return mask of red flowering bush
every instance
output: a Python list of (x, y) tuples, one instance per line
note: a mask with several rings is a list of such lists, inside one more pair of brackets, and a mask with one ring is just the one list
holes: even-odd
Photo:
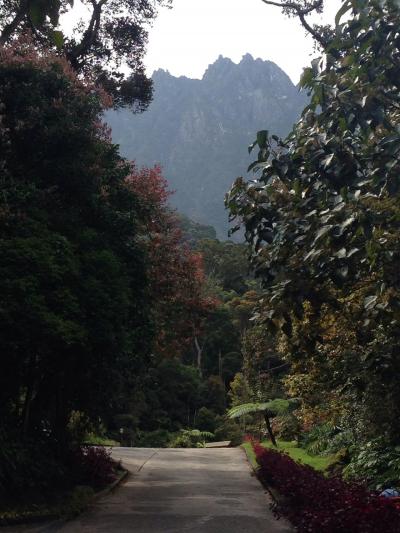
[(111, 458), (111, 452), (103, 447), (82, 446), (76, 453), (73, 460), (73, 467), (77, 474), (78, 479), (76, 480), (81, 484), (86, 484), (96, 489), (100, 489), (113, 482), (116, 478), (116, 470), (119, 464)]
[(380, 497), (376, 494), (369, 492), (367, 488), (357, 484), (348, 483), (337, 477), (326, 477), (309, 466), (296, 463), (287, 455), (274, 450), (266, 449), (257, 443), (253, 443), (254, 449), (260, 467), (259, 474), (262, 481), (276, 490), (283, 496), (283, 501), (279, 503), (278, 510), (290, 519), (299, 532), (310, 533), (377, 533), (383, 531), (387, 533), (398, 533), (400, 529), (400, 510), (396, 502)]

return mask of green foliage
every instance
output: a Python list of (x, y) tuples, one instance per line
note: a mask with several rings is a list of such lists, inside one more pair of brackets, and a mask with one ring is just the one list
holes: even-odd
[[(39, 49), (52, 49), (63, 55), (73, 69), (83, 75), (88, 75), (94, 80), (97, 87), (101, 87), (113, 96), (114, 106), (129, 106), (138, 111), (143, 111), (151, 100), (152, 94), (152, 83), (144, 74), (142, 59), (146, 49), (148, 24), (157, 16), (157, 8), (163, 5), (169, 5), (171, 0), (144, 0), (138, 3), (134, 0), (104, 0), (87, 4), (85, 16), (80, 16), (79, 10), (74, 12), (74, 0), (30, 0), (22, 2), (3, 2), (0, 8), (0, 46), (11, 45), (17, 40), (31, 40)], [(64, 34), (59, 27), (59, 16), (71, 11), (76, 23), (71, 34)], [(126, 13), (124, 17), (117, 16), (122, 12)], [(123, 72), (128, 68), (130, 73)], [(123, 63), (124, 69), (120, 68)]]
[[(257, 176), (248, 183), (242, 177), (235, 182), (226, 200), (232, 219), (243, 224), (246, 239), (250, 246), (252, 268), (263, 283), (263, 293), (254, 317), (256, 326), (269, 333), (270, 345), (291, 372), (284, 380), (289, 395), (302, 397), (299, 416), (305, 428), (326, 423), (333, 427), (340, 425), (342, 431), (318, 428), (320, 433), (309, 446), (315, 451), (327, 451), (356, 440), (364, 447), (382, 437), (385, 449), (393, 450), (400, 440), (399, 331), (400, 285), (397, 266), (400, 255), (398, 235), (400, 218), (399, 155), (400, 144), (398, 100), (400, 72), (397, 37), (394, 31), (398, 24), (400, 7), (397, 1), (354, 0), (344, 4), (336, 19), (336, 31), (323, 41), (324, 56), (305, 71), (301, 86), (308, 90), (312, 100), (286, 140), (261, 130), (250, 148), (251, 153), (257, 146), (257, 160), (249, 167)], [(372, 474), (378, 476), (374, 461), (367, 461)], [(250, 387), (257, 379), (257, 373), (248, 373)], [(343, 22), (344, 13), (350, 17)]]
[(222, 380), (219, 376), (211, 375), (207, 380), (202, 387), (203, 391), (202, 404), (207, 407), (214, 410), (218, 414), (224, 414), (226, 407), (226, 393), (225, 386)]
[(62, 517), (68, 519), (74, 518), (79, 515), (82, 511), (86, 509), (90, 502), (93, 500), (94, 492), (93, 488), (85, 485), (81, 485), (75, 487), (70, 494), (66, 499), (65, 503), (59, 509), (58, 514)]
[(230, 390), (228, 394), (230, 401), (231, 406), (233, 407), (244, 404), (249, 403), (251, 395), (250, 388), (247, 381), (244, 376), (243, 373), (239, 372), (235, 376), (233, 380), (230, 384)]
[[(124, 392), (137, 386), (148, 361), (152, 340), (144, 250), (139, 238), (139, 211), (137, 197), (125, 187), (130, 168), (110, 142), (100, 121), (103, 108), (101, 97), (91, 85), (73, 75), (65, 62), (51, 54), (37, 53), (29, 46), (20, 49), (16, 46), (3, 49), (0, 70), (0, 105), (2, 116), (0, 131), (0, 163), (2, 170), (0, 202), (0, 347), (3, 355), (0, 382), (0, 417), (8, 442), (1, 465), (2, 488), (8, 484), (11, 491), (18, 492), (23, 474), (26, 490), (46, 492), (52, 487), (68, 485), (71, 481), (65, 474), (68, 456), (89, 428), (89, 420), (110, 417)], [(86, 413), (69, 425), (72, 413)]]
[(0, 526), (16, 524), (25, 524), (29, 522), (39, 522), (45, 520), (53, 520), (58, 518), (67, 519), (72, 519), (82, 512), (93, 501), (94, 491), (91, 487), (83, 485), (78, 485), (70, 491), (58, 493), (48, 497), (47, 502), (40, 501), (33, 503), (24, 503), (16, 505), (13, 502), (0, 505)]
[(214, 440), (218, 442), (225, 441), (230, 441), (232, 446), (236, 446), (240, 445), (243, 440), (244, 433), (240, 426), (236, 422), (235, 420), (231, 419), (226, 416), (218, 416), (216, 419), (216, 428), (214, 434)]
[(195, 425), (199, 430), (203, 431), (207, 431), (214, 434), (216, 427), (216, 419), (217, 415), (211, 410), (203, 406), (199, 410), (196, 417), (195, 421)]
[(301, 424), (298, 418), (292, 413), (286, 413), (275, 418), (273, 424), (274, 430), (277, 435), (281, 440), (285, 441), (289, 441), (298, 440), (301, 432)]
[(183, 364), (177, 359), (161, 360), (158, 365), (150, 370), (143, 384), (143, 395), (132, 408), (132, 412), (138, 414), (138, 420), (133, 420), (133, 429), (137, 424), (142, 431), (154, 431), (161, 429), (173, 432), (185, 427), (190, 426), (193, 422), (197, 409), (202, 406), (202, 393), (203, 385), (198, 372), (194, 367)]
[(138, 431), (134, 440), (133, 441), (134, 446), (139, 447), (149, 448), (154, 447), (159, 447), (161, 448), (169, 446), (174, 437), (173, 434), (164, 429), (157, 429), (159, 430), (149, 431), (144, 432), (142, 431)]
[(263, 413), (267, 412), (274, 416), (286, 414), (295, 403), (293, 400), (278, 399), (274, 399), (267, 402), (257, 403), (249, 403), (235, 406), (231, 408), (228, 412), (228, 416), (231, 418), (236, 418), (250, 414), (257, 413)]
[(71, 440), (76, 446), (83, 442), (87, 440), (88, 435), (94, 435), (94, 427), (91, 421), (85, 413), (78, 411), (72, 411), (70, 415), (67, 428)]
[(232, 242), (221, 242), (215, 239), (204, 239), (197, 243), (197, 250), (202, 254), (206, 273), (210, 278), (218, 280), (224, 291), (228, 291), (232, 290), (239, 294), (243, 294), (248, 288), (247, 281), (250, 277), (248, 270), (247, 253), (247, 249), (245, 245)]
[(27, 499), (38, 493), (47, 493), (56, 487), (68, 487), (70, 481), (65, 466), (61, 464), (55, 453), (48, 450), (48, 446), (44, 438), (22, 443), (17, 433), (12, 434), (3, 430), (0, 433), (0, 500), (4, 502), (20, 499)]
[(183, 236), (192, 248), (197, 248), (200, 242), (205, 239), (210, 240), (217, 240), (216, 230), (211, 226), (202, 224), (195, 222), (185, 215), (179, 212), (178, 217), (179, 223), (182, 230)]
[(197, 429), (182, 429), (174, 439), (169, 443), (170, 447), (175, 448), (203, 448), (208, 440), (212, 440), (214, 436), (212, 433), (205, 431), (201, 431)]
[(354, 444), (351, 455), (351, 461), (344, 469), (344, 476), (350, 479), (362, 480), (367, 483), (371, 488), (379, 490), (387, 488), (399, 487), (400, 471), (400, 447), (388, 447), (383, 438), (379, 438), (364, 444)]
[[(306, 450), (300, 447), (296, 441), (282, 441), (278, 441), (278, 449), (288, 454), (294, 461), (311, 466), (316, 470), (325, 471), (332, 465), (335, 460), (335, 455), (325, 456), (318, 456), (309, 454)], [(261, 445), (267, 448), (273, 448), (272, 444), (268, 441), (264, 441)]]

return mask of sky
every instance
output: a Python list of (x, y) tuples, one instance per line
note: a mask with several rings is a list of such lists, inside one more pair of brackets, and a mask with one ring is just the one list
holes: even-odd
[[(161, 68), (176, 76), (186, 76), (192, 78), (201, 78), (209, 64), (213, 63), (220, 54), (238, 63), (244, 54), (249, 53), (255, 57), (273, 61), (285, 71), (295, 83), (299, 81), (303, 68), (309, 64), (313, 53), (313, 42), (297, 20), (285, 18), (279, 9), (265, 4), (260, 0), (174, 0), (172, 9), (162, 8), (150, 31), (148, 48), (144, 63), (150, 76), (154, 70)], [(314, 21), (321, 23), (332, 22), (341, 4), (341, 0), (326, 0), (326, 6), (323, 18), (319, 17)], [(83, 8), (77, 0), (73, 12), (64, 18), (63, 25), (67, 30), (72, 27), (74, 19), (83, 13)]]
[[(145, 62), (149, 74), (161, 67), (176, 76), (184, 75), (193, 78), (201, 78), (208, 65), (214, 62), (220, 54), (237, 62), (247, 53), (276, 63), (288, 74), (295, 83), (299, 81), (303, 68), (310, 63), (310, 55), (313, 50), (313, 42), (297, 20), (285, 18), (279, 9), (265, 4), (260, 0), (174, 0), (174, 6), (172, 10), (162, 9), (150, 32), (148, 50)], [(327, 0), (323, 22), (332, 22), (341, 4), (341, 0)]]

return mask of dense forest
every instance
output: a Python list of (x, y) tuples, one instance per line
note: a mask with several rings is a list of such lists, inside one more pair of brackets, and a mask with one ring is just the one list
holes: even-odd
[[(310, 26), (305, 17), (323, 9), (323, 1), (268, 2), (283, 7), (283, 15), (296, 17), (313, 36), (321, 57), (304, 70), (301, 82), (308, 103), (290, 133), (261, 129), (247, 151), (256, 155), (246, 177), (237, 178), (224, 200), (234, 230), (242, 232), (243, 243), (218, 239), (214, 227), (194, 221), (170, 207), (173, 194), (160, 166), (141, 167), (122, 156), (104, 120), (105, 113), (122, 108), (135, 122), (137, 112), (144, 112), (152, 99), (152, 81), (144, 75), (143, 61), (148, 26), (164, 1), (111, 0), (91, 4), (93, 12), (86, 28), (79, 23), (72, 38), (62, 34), (58, 25), (59, 13), (73, 8), (69, 2), (4, 3), (0, 8), (0, 343), (2, 359), (0, 378), (0, 509), (22, 501), (41, 503), (55, 493), (65, 494), (84, 484), (98, 488), (109, 482), (110, 457), (96, 444), (154, 447), (202, 447), (207, 441), (260, 442), (254, 449), (292, 447), (309, 458), (330, 461), (325, 473), (378, 491), (400, 486), (400, 354), (399, 205), (400, 5), (394, 0), (344, 0), (333, 27)], [(319, 531), (302, 524), (299, 531)], [(119, 8), (131, 13), (119, 19)]]

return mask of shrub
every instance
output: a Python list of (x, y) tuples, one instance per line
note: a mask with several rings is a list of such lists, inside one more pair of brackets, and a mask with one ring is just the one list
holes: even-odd
[(0, 501), (19, 499), (23, 496), (29, 498), (32, 494), (38, 496), (47, 492), (52, 489), (70, 485), (70, 479), (64, 465), (61, 464), (54, 452), (49, 446), (45, 439), (22, 443), (20, 438), (16, 435), (7, 435), (0, 431)]
[(101, 447), (83, 446), (73, 454), (72, 464), (72, 468), (75, 474), (77, 482), (82, 485), (88, 485), (96, 489), (100, 489), (113, 482), (116, 478), (116, 470), (119, 464), (111, 458), (111, 451)]
[(283, 497), (277, 508), (281, 512), (288, 517), (300, 533), (341, 533), (345, 532), (358, 533), (395, 533), (400, 531), (400, 510), (397, 504), (392, 500), (380, 497), (376, 494), (369, 492), (365, 486), (353, 483), (348, 483), (337, 477), (326, 477), (309, 466), (297, 464), (288, 456), (273, 450), (266, 449), (255, 442), (254, 449), (260, 468), (258, 472), (262, 481), (277, 490)]
[(301, 441), (303, 447), (311, 454), (317, 455), (325, 453), (328, 449), (331, 441), (337, 432), (334, 427), (329, 424), (325, 424), (315, 425), (312, 429), (302, 436)]
[(201, 407), (197, 413), (196, 422), (196, 427), (202, 431), (206, 431), (214, 433), (216, 426), (216, 416), (215, 412), (211, 410), (206, 407)]
[(297, 417), (292, 413), (288, 413), (283, 415), (276, 417), (273, 423), (273, 428), (274, 432), (281, 440), (288, 441), (297, 440), (299, 436), (301, 429), (301, 425)]
[(217, 416), (216, 421), (217, 426), (214, 433), (215, 441), (230, 441), (233, 446), (236, 446), (241, 444), (243, 440), (243, 432), (239, 425), (235, 421), (230, 419), (223, 416)]
[(71, 519), (79, 515), (87, 506), (93, 498), (94, 492), (93, 488), (84, 485), (75, 487), (69, 496), (64, 506), (61, 507), (59, 512), (64, 518)]
[(168, 447), (170, 442), (173, 437), (172, 433), (164, 429), (159, 429), (159, 430), (144, 432), (137, 433), (133, 441), (135, 446), (140, 447), (155, 447), (159, 448)]
[(363, 445), (354, 445), (351, 450), (351, 460), (349, 465), (345, 467), (344, 472), (345, 478), (362, 480), (371, 487), (379, 490), (383, 488), (395, 486), (399, 483), (400, 475), (400, 447), (388, 447), (382, 439), (376, 439)]
[(182, 429), (178, 434), (170, 443), (170, 446), (174, 448), (199, 448), (204, 447), (206, 442), (213, 439), (214, 435), (212, 433), (205, 431), (201, 431), (197, 429), (188, 430)]

